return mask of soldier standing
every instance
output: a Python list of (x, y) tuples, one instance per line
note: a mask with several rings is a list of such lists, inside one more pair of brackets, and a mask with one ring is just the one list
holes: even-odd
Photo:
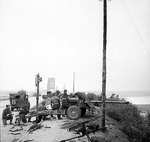
[[(56, 92), (55, 97), (54, 95), (51, 99), (51, 104), (52, 110), (57, 110), (57, 113), (59, 113), (60, 103), (59, 93), (61, 92), (57, 91)], [(62, 119), (60, 116), (60, 114), (57, 114), (58, 119)], [(51, 116), (53, 117), (53, 113)]]
[(62, 98), (68, 98), (67, 90), (65, 88), (63, 95), (62, 93)]

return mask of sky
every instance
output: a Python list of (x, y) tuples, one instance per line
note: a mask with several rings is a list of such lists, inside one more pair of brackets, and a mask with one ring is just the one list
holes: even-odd
[[(75, 71), (75, 90), (97, 91), (101, 91), (102, 85), (102, 61), (103, 39), (103, 1), (95, 0), (15, 0), (0, 0), (0, 90), (17, 90), (21, 89), (30, 90), (35, 90), (35, 77), (38, 72), (43, 79), (40, 85), (40, 89), (47, 89), (47, 81), (49, 77), (54, 77), (56, 82), (57, 89), (61, 90), (65, 88), (72, 91), (73, 85), (73, 74)], [(150, 0), (108, 0), (107, 6), (108, 10), (107, 54), (107, 90), (130, 91), (145, 90), (150, 91), (150, 10)]]

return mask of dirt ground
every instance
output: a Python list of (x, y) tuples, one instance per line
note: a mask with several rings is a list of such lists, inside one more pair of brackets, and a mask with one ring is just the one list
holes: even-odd
[[(62, 140), (63, 140), (77, 136), (78, 136), (77, 134), (73, 134), (72, 132), (67, 131), (67, 129), (63, 129), (61, 128), (63, 124), (68, 122), (68, 120), (67, 119), (59, 120), (56, 119), (52, 120), (46, 120), (41, 123), (41, 125), (42, 127), (28, 134), (27, 131), (33, 124), (32, 122), (23, 124), (23, 122), (20, 126), (16, 126), (10, 125), (9, 124), (5, 126), (1, 125), (1, 142), (17, 142), (21, 141), (23, 142), (27, 141), (42, 142), (58, 142)], [(83, 138), (85, 142), (87, 141), (86, 138)], [(76, 140), (77, 142), (82, 140), (78, 139), (80, 140)]]
[[(4, 126), (2, 123), (2, 112), (5, 108), (6, 104), (9, 104), (9, 100), (3, 100), (5, 101), (0, 101), (0, 142), (14, 142), (19, 140), (19, 138), (22, 142), (25, 141), (30, 141), (41, 142), (45, 141), (52, 142), (56, 142), (65, 139), (70, 138), (76, 136), (76, 135), (71, 132), (68, 132), (67, 129), (61, 129), (61, 125), (65, 123), (66, 123), (67, 119), (65, 118), (62, 120), (52, 119), (54, 120), (47, 120), (43, 121), (42, 126), (42, 128), (35, 131), (29, 134), (27, 134), (27, 130), (34, 124), (32, 122), (24, 123), (23, 125), (23, 123), (19, 126), (10, 125), (8, 120), (8, 125)], [(28, 98), (30, 99), (31, 107), (35, 106), (35, 98)], [(13, 111), (13, 124), (15, 121), (15, 115), (16, 115), (20, 112), (16, 111)], [(36, 118), (32, 118), (31, 121), (34, 121), (35, 119)], [(40, 100), (42, 100), (41, 98)]]
[[(56, 119), (46, 120), (41, 123), (41, 125), (42, 127), (28, 134), (27, 131), (33, 124), (32, 122), (26, 123), (21, 123), (21, 125), (20, 126), (16, 126), (10, 125), (9, 124), (5, 126), (1, 125), (1, 142), (27, 142), (31, 141), (38, 142), (59, 142), (59, 141), (74, 137), (79, 136), (79, 134), (74, 134), (73, 131), (68, 131), (68, 128), (73, 125), (79, 122), (90, 119), (92, 117), (87, 115), (85, 117), (75, 121), (71, 120), (65, 118), (61, 120)], [(106, 118), (106, 122), (107, 128), (105, 133), (99, 132), (101, 131), (94, 133), (96, 134), (91, 134), (88, 136), (92, 137), (93, 141), (94, 142), (128, 142), (127, 137), (127, 136), (120, 131), (117, 127), (115, 122), (109, 118)], [(81, 138), (74, 139), (74, 141), (69, 141), (72, 142), (88, 142), (88, 140), (86, 136), (85, 136)], [(97, 120), (91, 123), (99, 124), (100, 123), (100, 119)]]
[[(0, 142), (27, 142), (31, 141), (36, 142), (59, 142), (59, 141), (74, 137), (79, 136), (79, 134), (73, 134), (75, 133), (71, 131), (71, 132), (67, 130), (73, 123), (73, 125), (81, 121), (86, 120), (91, 118), (91, 115), (87, 115), (83, 118), (78, 119), (80, 120), (73, 121), (66, 118), (61, 119), (63, 120), (54, 119), (46, 120), (41, 123), (41, 128), (36, 130), (31, 133), (28, 134), (27, 131), (33, 124), (32, 122), (25, 123), (21, 123), (21, 125), (20, 126), (16, 126), (12, 125), (9, 124), (5, 126), (2, 124), (2, 120), (0, 120)], [(117, 123), (111, 119), (107, 117), (106, 118), (106, 128), (107, 128), (105, 133), (103, 133), (99, 131), (94, 134), (91, 134), (88, 136), (93, 137), (93, 141), (91, 142), (128, 142), (127, 137), (126, 135), (121, 132), (118, 128)], [(2, 115), (2, 111), (5, 107), (5, 105), (9, 103), (8, 101), (1, 101), (0, 104), (0, 119)], [(88, 140), (86, 136), (83, 136), (85, 137), (75, 139), (72, 141), (69, 142), (88, 142)], [(94, 124), (94, 123), (99, 125), (101, 121), (102, 120), (98, 119), (92, 123)], [(15, 118), (15, 116), (18, 112), (13, 111), (15, 112), (13, 112)], [(30, 120), (34, 121), (35, 117)], [(13, 119), (13, 124), (15, 120), (16, 119)]]
[[(88, 116), (85, 116), (87, 117), (75, 121), (71, 120), (69, 120), (65, 118), (62, 120), (52, 119), (54, 120), (46, 120), (41, 123), (41, 128), (36, 130), (31, 133), (28, 134), (27, 131), (32, 124), (33, 126), (33, 123), (29, 123), (18, 126), (12, 127), (12, 125), (3, 126), (2, 128), (6, 135), (5, 139), (0, 140), (2, 141), (6, 141), (11, 142), (9, 141), (16, 142), (20, 142), (18, 141), (26, 142), (30, 141), (39, 142), (44, 142), (42, 141), (49, 142), (59, 142), (59, 141), (74, 137), (79, 136), (79, 134), (74, 134), (74, 132), (72, 131), (68, 131), (68, 128), (73, 125), (81, 121), (86, 120)], [(127, 137), (125, 134), (120, 131), (116, 125), (116, 122), (115, 122), (109, 118), (106, 118), (106, 124), (107, 128), (105, 133), (99, 131), (93, 134), (92, 132), (89, 136), (94, 140), (91, 142), (128, 142)], [(85, 137), (75, 139), (72, 141), (68, 141), (71, 142), (88, 142), (88, 140), (86, 136), (83, 136)], [(97, 120), (91, 123), (95, 124), (99, 124), (100, 123), (100, 119)], [(11, 132), (15, 130), (19, 130), (14, 132)]]

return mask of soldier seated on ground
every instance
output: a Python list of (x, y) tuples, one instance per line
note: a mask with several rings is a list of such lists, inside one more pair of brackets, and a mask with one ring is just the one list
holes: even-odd
[[(47, 110), (46, 105), (46, 101), (43, 101), (42, 103), (42, 107), (41, 105), (38, 109), (39, 112), (45, 110)], [(44, 115), (40, 114), (38, 117), (38, 120), (36, 121), (37, 123), (41, 122), (42, 118), (44, 121), (48, 115)]]
[(12, 124), (12, 121), (13, 117), (11, 112), (10, 107), (9, 105), (6, 105), (6, 107), (3, 111), (2, 116), (3, 124), (6, 125), (7, 125), (7, 120), (10, 120), (10, 124)]
[[(15, 119), (17, 120), (15, 122), (16, 124), (18, 120), (18, 124), (20, 125), (21, 120), (24, 124), (25, 123), (27, 122), (26, 117), (25, 115), (29, 113), (29, 111), (28, 107), (23, 107), (23, 108), (19, 113), (19, 117)], [(30, 122), (31, 118), (30, 116), (28, 119), (28, 122)]]

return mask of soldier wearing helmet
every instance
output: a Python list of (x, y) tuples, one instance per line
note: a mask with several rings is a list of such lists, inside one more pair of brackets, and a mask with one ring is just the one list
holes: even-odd
[[(51, 104), (52, 110), (57, 110), (57, 113), (59, 113), (60, 103), (60, 92), (58, 89), (55, 94), (51, 99)], [(62, 119), (60, 116), (60, 114), (57, 114), (58, 119)], [(53, 117), (53, 114), (50, 116)]]
[(63, 98), (67, 99), (68, 98), (67, 89), (65, 89), (63, 94), (62, 95), (62, 100)]

